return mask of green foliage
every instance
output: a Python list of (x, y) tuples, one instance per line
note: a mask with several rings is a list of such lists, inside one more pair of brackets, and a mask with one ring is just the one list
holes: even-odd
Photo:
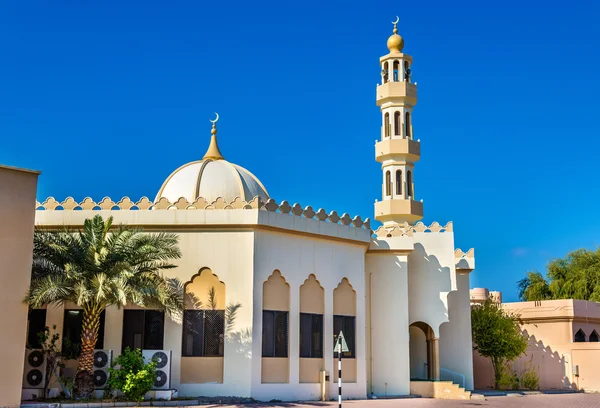
[(109, 369), (110, 375), (108, 381), (108, 385), (110, 389), (121, 391), (128, 400), (139, 402), (143, 400), (145, 395), (152, 387), (156, 378), (156, 369), (157, 365), (156, 361), (152, 361), (145, 363), (142, 355), (141, 350), (137, 349), (133, 351), (127, 348), (124, 353), (116, 358)]
[(526, 364), (526, 368), (521, 372), (520, 378), (520, 382), (522, 387), (530, 390), (535, 390), (539, 389), (540, 376), (539, 375), (534, 367), (532, 367), (532, 361)]
[(516, 316), (503, 310), (500, 304), (489, 299), (482, 305), (475, 305), (471, 311), (472, 335), (475, 350), (484, 357), (490, 358), (495, 371), (495, 381), (498, 386), (506, 362), (514, 360), (525, 352), (528, 344), (528, 340), (526, 336), (521, 333)]
[(526, 277), (518, 282), (519, 294), (520, 298), (526, 301), (556, 299), (576, 299), (600, 302), (600, 248), (595, 251), (582, 249), (571, 252), (565, 258), (552, 260), (547, 266), (546, 278), (539, 272), (529, 272)]
[[(51, 330), (47, 325), (45, 329), (37, 334), (40, 346), (44, 355), (44, 359), (46, 362), (46, 368), (44, 388), (44, 397), (46, 397), (48, 386), (52, 378), (56, 375), (59, 382), (62, 387), (62, 382), (57, 373), (57, 369), (63, 366), (61, 359), (62, 355), (59, 346), (60, 335), (56, 329), (56, 325), (53, 325)], [(68, 395), (68, 391), (63, 385), (63, 392)]]
[(495, 382), (496, 389), (503, 390), (518, 390), (520, 381), (519, 376), (515, 373), (512, 370), (509, 363), (506, 362), (500, 365), (500, 371), (498, 376)]

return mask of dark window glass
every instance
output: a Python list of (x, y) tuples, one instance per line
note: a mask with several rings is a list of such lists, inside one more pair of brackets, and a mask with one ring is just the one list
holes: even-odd
[(305, 358), (323, 358), (323, 315), (319, 314), (300, 313), (300, 357)]
[(182, 356), (206, 357), (213, 356), (224, 356), (224, 310), (185, 310), (184, 314), (182, 348)]
[[(79, 309), (77, 310), (72, 310), (68, 309), (64, 311), (63, 334), (63, 338), (62, 349), (63, 353), (67, 355), (67, 358), (73, 359), (78, 357), (81, 346), (81, 339), (83, 315), (83, 311)], [(97, 340), (95, 348), (98, 349), (103, 349), (104, 344), (105, 311), (102, 311), (100, 315), (100, 321)]]
[(158, 350), (163, 349), (164, 339), (164, 312), (153, 310), (124, 310), (122, 350), (124, 350), (128, 347), (133, 350), (135, 349)]
[(41, 346), (38, 335), (39, 333), (44, 331), (46, 326), (46, 309), (30, 309), (28, 313), (28, 323), (27, 342), (27, 346), (31, 348), (40, 348)]
[[(334, 315), (334, 346), (340, 331), (342, 331), (349, 350), (348, 352), (342, 352), (342, 358), (355, 358), (355, 316), (346, 316)], [(337, 350), (334, 350), (334, 357), (338, 358)]]
[(396, 170), (396, 193), (397, 195), (401, 195), (402, 193), (402, 186), (403, 182), (402, 177), (402, 171), (400, 170)]
[(579, 329), (575, 335), (574, 341), (577, 342), (586, 342), (586, 336), (584, 332), (580, 329)]
[(597, 333), (595, 329), (590, 335), (589, 338), (589, 342), (598, 342), (600, 341), (598, 333)]
[(262, 357), (288, 357), (288, 311), (263, 311), (263, 326), (262, 349)]

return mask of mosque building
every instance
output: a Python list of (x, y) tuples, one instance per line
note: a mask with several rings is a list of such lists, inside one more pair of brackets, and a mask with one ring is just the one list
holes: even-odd
[[(127, 347), (140, 347), (146, 356), (161, 353), (156, 390), (177, 390), (179, 396), (236, 396), (267, 400), (313, 400), (338, 396), (337, 354), (333, 347), (341, 331), (347, 344), (342, 354), (342, 377), (344, 398), (427, 394), (436, 383), (467, 399), (474, 384), (470, 316), (469, 275), (474, 268), (474, 251), (455, 249), (452, 223), (423, 225), (424, 203), (415, 196), (415, 176), (420, 155), (420, 139), (416, 139), (412, 113), (417, 103), (417, 85), (411, 78), (413, 58), (403, 52), (404, 40), (397, 32), (396, 22), (387, 43), (389, 52), (380, 58), (380, 81), (376, 89), (376, 103), (381, 111), (382, 126), (375, 147), (375, 160), (382, 165), (382, 198), (375, 202), (375, 219), (382, 224), (373, 232), (370, 219), (273, 199), (258, 177), (241, 166), (227, 161), (217, 142), (217, 117), (213, 122), (208, 150), (202, 159), (182, 165), (167, 177), (154, 199), (84, 200), (80, 203), (68, 198), (60, 203), (51, 197), (36, 206), (35, 223), (38, 229), (82, 228), (84, 220), (97, 214), (114, 217), (114, 223), (142, 227), (149, 232), (177, 232), (183, 257), (165, 274), (185, 283), (186, 301), (182, 322), (175, 322), (158, 311), (136, 307), (110, 308), (103, 313), (97, 349), (113, 359)], [(64, 338), (76, 342), (81, 325), (81, 312), (74, 304), (29, 311), (29, 330), (55, 325)], [(237, 305), (236, 318), (226, 322), (226, 308)], [(26, 360), (23, 389), (32, 389), (26, 380), (28, 367)]]

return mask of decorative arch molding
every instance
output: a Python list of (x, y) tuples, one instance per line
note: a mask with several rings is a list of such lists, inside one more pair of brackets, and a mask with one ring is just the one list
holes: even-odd
[(186, 310), (192, 310), (205, 309), (209, 308), (209, 291), (214, 287), (215, 291), (216, 309), (225, 310), (225, 289), (226, 285), (209, 267), (203, 267), (184, 284), (184, 306)]
[(356, 304), (356, 292), (351, 284), (348, 279), (344, 277), (333, 291), (334, 299), (334, 315), (356, 316), (357, 307)]
[(290, 286), (279, 270), (275, 269), (271, 275), (263, 282), (263, 297), (262, 301), (263, 305), (263, 310), (269, 310), (290, 311)]
[(325, 291), (320, 282), (316, 278), (315, 274), (310, 274), (308, 277), (300, 287), (300, 313), (324, 314), (324, 305)]

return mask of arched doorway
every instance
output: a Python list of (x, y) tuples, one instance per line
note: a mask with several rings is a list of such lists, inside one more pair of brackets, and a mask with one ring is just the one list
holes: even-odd
[(435, 337), (434, 331), (427, 323), (421, 322), (415, 322), (409, 326), (409, 332), (410, 338), (409, 342), (410, 362), (410, 376), (411, 380), (439, 380), (440, 376), (439, 363), (439, 339)]

